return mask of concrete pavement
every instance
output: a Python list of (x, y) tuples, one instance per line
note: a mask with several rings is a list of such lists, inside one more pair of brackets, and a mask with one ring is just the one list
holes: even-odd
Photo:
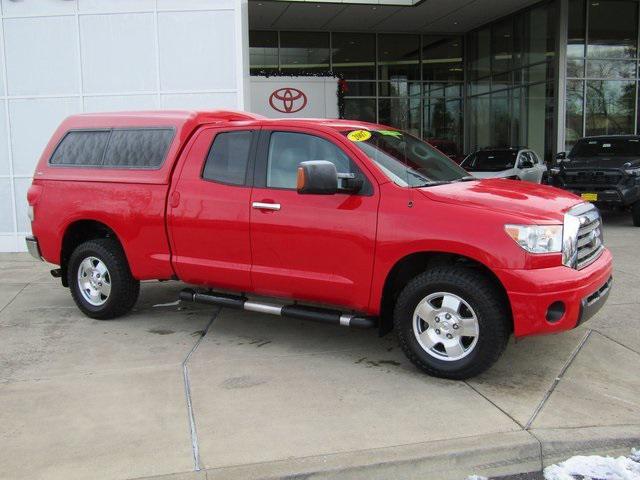
[(570, 333), (511, 342), (503, 358), (490, 371), (468, 382), (443, 381), (420, 374), (402, 355), (393, 336), (378, 338), (374, 331), (358, 331), (244, 312), (189, 305), (159, 305), (175, 302), (181, 283), (144, 283), (139, 304), (131, 315), (108, 323), (87, 319), (76, 309), (67, 290), (48, 275), (48, 267), (24, 255), (0, 254), (0, 479), (269, 478), (296, 476), (319, 478), (380, 478), (463, 479), (469, 474), (503, 475), (532, 471), (576, 453), (628, 453), (628, 447), (640, 445), (640, 258), (636, 252), (640, 230), (631, 226), (628, 215), (606, 215), (606, 243), (613, 250), (616, 266), (614, 289), (605, 308), (589, 322)]

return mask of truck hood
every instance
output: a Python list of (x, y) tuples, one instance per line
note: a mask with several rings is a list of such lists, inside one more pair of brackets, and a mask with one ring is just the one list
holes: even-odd
[(568, 170), (575, 169), (603, 169), (636, 168), (640, 167), (640, 158), (634, 157), (577, 157), (571, 159), (563, 164), (564, 168)]
[(575, 205), (584, 202), (579, 197), (571, 193), (549, 186), (517, 181), (498, 179), (487, 179), (475, 181), (460, 182), (436, 186), (419, 188), (420, 192), (429, 199), (440, 202), (491, 210), (522, 218), (528, 222), (544, 224), (555, 223), (562, 223), (565, 212)]

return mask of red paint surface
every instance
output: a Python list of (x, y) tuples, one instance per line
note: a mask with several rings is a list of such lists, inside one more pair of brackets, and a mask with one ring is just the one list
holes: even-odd
[[(575, 327), (581, 299), (601, 286), (611, 274), (611, 254), (607, 251), (588, 268), (578, 271), (562, 266), (560, 255), (529, 255), (504, 233), (505, 223), (561, 223), (564, 212), (582, 200), (562, 190), (523, 182), (488, 180), (409, 190), (395, 185), (358, 149), (338, 133), (343, 130), (390, 128), (341, 120), (269, 120), (240, 113), (146, 112), (123, 114), (80, 115), (68, 118), (56, 131), (40, 159), (28, 197), (35, 210), (34, 234), (39, 241), (44, 259), (59, 265), (62, 239), (66, 230), (77, 220), (92, 220), (104, 223), (115, 232), (123, 246), (136, 279), (166, 279), (174, 275), (186, 282), (219, 288), (327, 303), (378, 315), (385, 279), (395, 264), (407, 256), (419, 252), (445, 252), (469, 257), (490, 269), (506, 289), (513, 315), (516, 336), (556, 332)], [(203, 164), (215, 132), (239, 128), (287, 130), (311, 133), (331, 140), (346, 152), (367, 177), (373, 188), (372, 196), (340, 194), (326, 196), (300, 195), (291, 190), (231, 186), (200, 179)], [(48, 166), (48, 160), (57, 143), (68, 129), (125, 126), (170, 126), (177, 132), (164, 165), (158, 170), (97, 169)], [(567, 303), (566, 315), (554, 325), (544, 320), (547, 307), (556, 300)], [(279, 212), (251, 209), (251, 202), (281, 203)]]

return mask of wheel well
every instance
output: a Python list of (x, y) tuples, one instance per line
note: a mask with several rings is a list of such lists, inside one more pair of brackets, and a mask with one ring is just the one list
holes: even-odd
[(384, 335), (393, 329), (393, 310), (397, 297), (408, 282), (419, 274), (430, 268), (447, 265), (457, 265), (478, 270), (495, 285), (511, 315), (510, 305), (506, 291), (501, 282), (488, 267), (477, 261), (461, 255), (437, 252), (419, 252), (407, 256), (396, 263), (387, 276), (383, 289), (380, 316), (380, 334)]
[(67, 268), (69, 259), (77, 246), (87, 241), (102, 238), (112, 238), (120, 243), (117, 236), (113, 230), (106, 225), (100, 222), (92, 220), (83, 220), (72, 223), (68, 226), (63, 238), (60, 258), (61, 276), (62, 284), (68, 288), (67, 275)]

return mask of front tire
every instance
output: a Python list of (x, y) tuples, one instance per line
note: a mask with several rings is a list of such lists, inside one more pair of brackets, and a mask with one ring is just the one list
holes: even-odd
[(95, 319), (106, 320), (116, 318), (129, 312), (136, 302), (139, 294), (140, 283), (131, 274), (126, 257), (119, 243), (113, 239), (106, 238), (88, 241), (79, 245), (73, 252), (70, 258), (67, 270), (67, 279), (73, 299), (80, 310), (86, 315)]
[(417, 276), (406, 285), (398, 298), (394, 311), (394, 324), (402, 349), (411, 362), (425, 372), (433, 376), (458, 380), (472, 377), (488, 369), (500, 356), (504, 350), (510, 334), (510, 315), (504, 300), (492, 282), (480, 272), (465, 267), (447, 266), (434, 268)]

